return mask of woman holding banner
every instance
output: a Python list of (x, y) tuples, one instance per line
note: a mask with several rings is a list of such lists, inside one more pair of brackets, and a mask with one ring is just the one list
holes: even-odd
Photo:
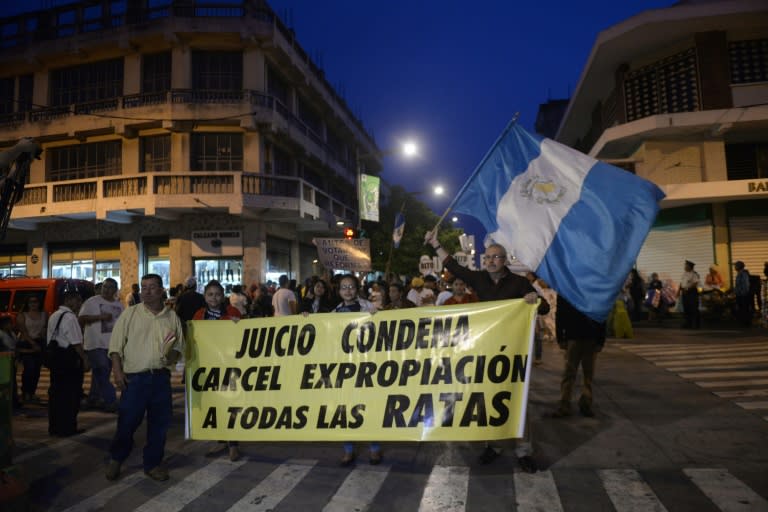
[(317, 313), (326, 313), (334, 311), (334, 303), (328, 286), (324, 280), (318, 279), (311, 288), (308, 289), (306, 294), (302, 300), (300, 310), (302, 314)]
[[(339, 295), (342, 301), (333, 311), (338, 313), (347, 312), (367, 312), (373, 314), (377, 311), (375, 306), (369, 301), (359, 297), (359, 283), (356, 277), (350, 273), (341, 277), (339, 284)], [(340, 461), (340, 465), (345, 467), (351, 465), (355, 459), (354, 447), (352, 442), (346, 442), (344, 445), (344, 454)], [(371, 442), (369, 447), (370, 451), (369, 463), (373, 465), (377, 465), (381, 463), (382, 459), (380, 444), (375, 442)]]
[[(207, 306), (198, 309), (194, 314), (192, 320), (232, 320), (236, 321), (241, 318), (241, 314), (239, 310), (225, 302), (225, 296), (223, 287), (218, 280), (212, 280), (204, 287), (204, 298)], [(229, 441), (225, 443), (228, 449), (229, 459), (235, 462), (239, 457), (239, 443), (236, 441)], [(210, 456), (216, 456), (221, 450), (219, 444), (223, 444), (225, 441), (220, 441), (205, 455)]]

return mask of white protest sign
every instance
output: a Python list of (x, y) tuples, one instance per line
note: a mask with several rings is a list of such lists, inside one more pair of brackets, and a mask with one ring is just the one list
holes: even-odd
[(341, 239), (317, 238), (313, 240), (317, 248), (320, 262), (328, 269), (347, 270), (351, 272), (363, 272), (371, 270), (370, 243), (370, 239)]

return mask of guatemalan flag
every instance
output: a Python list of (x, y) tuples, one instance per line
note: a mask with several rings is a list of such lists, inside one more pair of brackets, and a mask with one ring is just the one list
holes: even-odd
[(399, 248), (399, 245), (404, 233), (405, 220), (402, 212), (399, 212), (396, 216), (393, 232), (393, 240), (394, 248)]
[(594, 159), (557, 142), (531, 134), (513, 121), (499, 138), (454, 200), (451, 210), (478, 218), (494, 241), (502, 245), (521, 262), (533, 270), (577, 309), (598, 322), (606, 319), (654, 221), (664, 194), (656, 185), (631, 173)]

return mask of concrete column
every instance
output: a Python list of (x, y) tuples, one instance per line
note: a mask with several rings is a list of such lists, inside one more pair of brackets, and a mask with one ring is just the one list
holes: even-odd
[(265, 93), (267, 89), (266, 85), (265, 58), (263, 53), (260, 49), (254, 48), (246, 48), (243, 54), (243, 70), (244, 68), (243, 85), (244, 89), (258, 91), (256, 92)]
[(290, 259), (289, 278), (292, 279), (296, 279), (298, 283), (300, 276), (300, 252), (299, 243), (296, 239), (291, 241)]
[(191, 75), (191, 52), (187, 46), (177, 46), (172, 49), (172, 60), (171, 87), (175, 89), (190, 89), (192, 84)]
[(120, 243), (120, 272), (121, 282), (120, 299), (124, 300), (126, 295), (131, 292), (131, 285), (134, 283), (140, 283), (139, 266), (140, 268), (140, 258), (138, 238), (138, 233), (131, 232), (124, 235), (130, 235), (130, 238), (121, 238)]
[(191, 255), (191, 242), (189, 238), (189, 233), (184, 238), (175, 236), (172, 236), (169, 241), (169, 249), (171, 265), (170, 268), (170, 284), (184, 282), (187, 277), (194, 274), (194, 268)]
[(712, 203), (713, 238), (715, 259), (725, 283), (730, 283), (732, 277), (731, 273), (732, 269), (730, 262), (730, 250), (728, 221), (725, 203)]
[(123, 95), (129, 95), (141, 93), (141, 54), (132, 54), (124, 56), (124, 72)]
[(171, 132), (171, 172), (190, 172), (190, 139), (191, 137), (189, 133)]
[(249, 286), (253, 283), (264, 283), (266, 279), (266, 232), (262, 223), (258, 222), (252, 222), (244, 226), (243, 235), (243, 265), (242, 280), (245, 286)]
[(244, 172), (253, 173), (261, 173), (263, 168), (261, 149), (261, 135), (257, 132), (245, 132), (244, 137), (244, 157), (243, 168)]
[(694, 34), (695, 39), (702, 110), (710, 110), (725, 109), (733, 107), (733, 100), (730, 85), (730, 77), (729, 58), (726, 31), (712, 31)]

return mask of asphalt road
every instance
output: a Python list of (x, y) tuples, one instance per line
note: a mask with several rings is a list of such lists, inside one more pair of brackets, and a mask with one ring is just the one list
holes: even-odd
[(353, 511), (493, 511), (508, 510), (531, 511), (768, 511), (768, 331), (721, 328), (685, 331), (669, 326), (636, 327), (633, 340), (610, 339), (599, 359), (595, 386), (595, 417), (550, 418), (558, 398), (563, 353), (553, 344), (545, 345), (544, 365), (533, 369), (530, 404), (536, 458), (542, 470), (530, 476), (519, 469), (510, 443), (502, 443), (502, 455), (489, 466), (478, 465), (476, 459), (483, 446), (476, 443), (384, 443), (384, 464), (371, 467), (363, 457), (354, 467), (342, 468), (336, 463), (342, 451), (338, 443), (243, 443), (241, 459), (233, 463), (225, 457), (205, 457), (212, 443), (183, 440), (182, 387), (176, 386), (177, 405), (165, 457), (172, 478), (163, 484), (148, 479), (141, 470), (142, 430), (137, 435), (137, 445), (117, 483), (104, 479), (109, 441), (114, 430), (115, 415), (91, 411), (80, 413), (80, 425), (88, 431), (70, 439), (48, 438), (44, 406), (32, 406), (14, 417), (15, 463), (23, 469), (30, 486), (29, 498), (32, 510), (198, 510), (301, 511), (324, 510)]

